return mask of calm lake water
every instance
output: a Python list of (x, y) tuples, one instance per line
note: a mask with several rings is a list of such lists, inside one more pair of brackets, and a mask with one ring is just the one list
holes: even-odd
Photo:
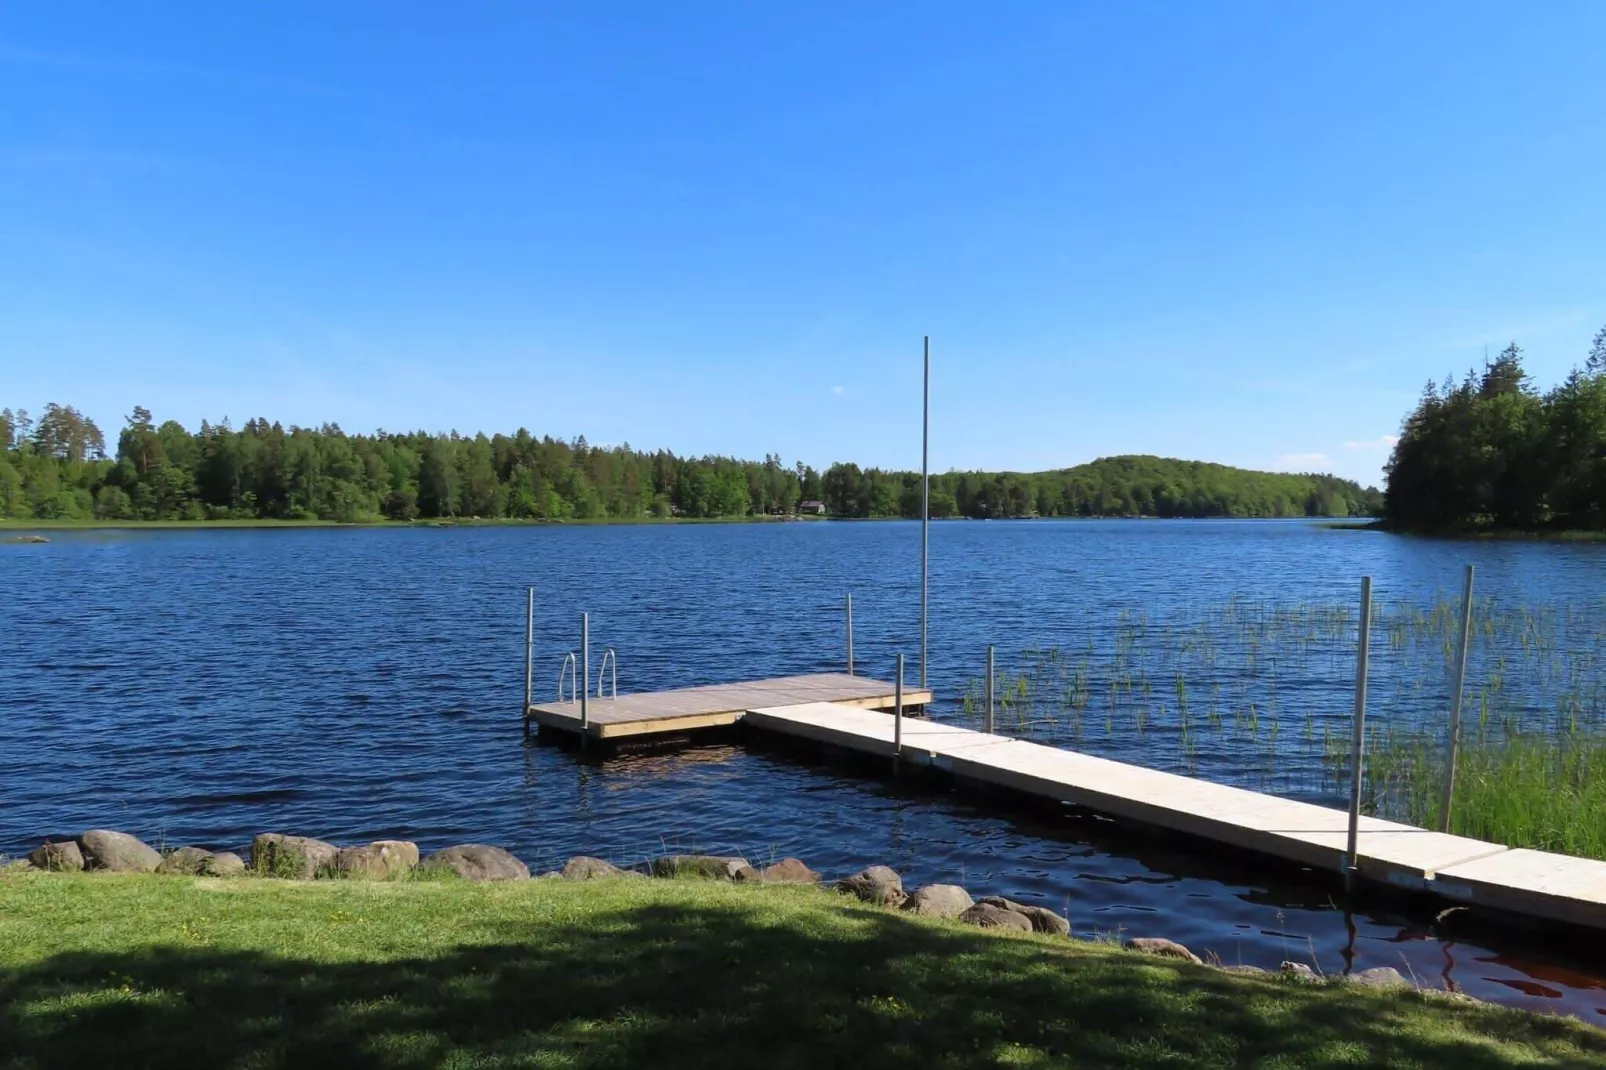
[[(842, 593), (853, 591), (858, 671), (888, 679), (898, 651), (918, 671), (919, 525), (892, 522), (747, 525), (52, 533), (50, 545), (0, 545), (5, 614), (0, 640), (0, 853), (22, 854), (45, 837), (114, 826), (162, 843), (241, 848), (256, 831), (285, 830), (346, 842), (401, 836), (429, 849), (469, 840), (504, 844), (539, 870), (584, 852), (630, 864), (673, 848), (801, 857), (831, 877), (880, 861), (915, 883), (949, 880), (1069, 911), (1078, 932), (1166, 935), (1224, 959), (1275, 968), (1283, 958), (1314, 959), (1326, 971), (1384, 965), (1488, 999), (1606, 1020), (1606, 984), (1597, 963), (1502, 936), (1457, 943), (1433, 935), (1431, 906), (1386, 903), (1346, 916), (1326, 882), (1145, 837), (1089, 816), (1015, 809), (965, 791), (891, 780), (809, 754), (727, 743), (582, 761), (574, 752), (521, 739), (525, 586), (536, 587), (537, 695), (552, 694), (563, 654), (579, 645), (579, 612), (591, 612), (595, 664), (604, 645), (616, 646), (622, 692), (836, 669), (843, 663)], [(1382, 624), (1373, 656), (1374, 716), (1385, 723), (1442, 718), (1446, 672), (1432, 607), (1459, 594), (1463, 565), (1478, 566), (1480, 596), (1539, 621), (1568, 671), (1537, 663), (1531, 681), (1492, 644), (1475, 650), (1472, 685), (1496, 668), (1514, 678), (1504, 700), (1523, 717), (1544, 718), (1564, 693), (1599, 714), (1593, 656), (1606, 632), (1606, 546), (1435, 542), (1286, 522), (1045, 522), (933, 524), (929, 676), (939, 719), (967, 719), (963, 698), (992, 643), (1009, 675), (1057, 647), (1055, 679), (1088, 697), (1000, 717), (1003, 730), (1135, 761), (1332, 803), (1342, 797), (1321, 773), (1321, 734), (1348, 725), (1359, 576), (1374, 576)]]

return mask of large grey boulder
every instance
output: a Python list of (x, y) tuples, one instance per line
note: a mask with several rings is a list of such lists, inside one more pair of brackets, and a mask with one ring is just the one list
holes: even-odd
[(114, 831), (97, 829), (85, 832), (78, 840), (86, 868), (104, 870), (110, 872), (153, 872), (161, 865), (162, 858), (159, 852), (132, 835)]
[(966, 910), (958, 916), (961, 921), (984, 928), (1009, 930), (1028, 933), (1035, 931), (1031, 921), (1025, 914), (984, 901)]
[(1054, 935), (1068, 936), (1070, 932), (1070, 923), (1066, 918), (1044, 907), (1026, 905), (998, 896), (988, 896), (978, 900), (978, 905), (987, 905), (1010, 911), (1023, 916), (1028, 920), (1033, 931)]
[(1146, 937), (1131, 939), (1127, 945), (1130, 949), (1151, 955), (1176, 959), (1202, 965), (1202, 960), (1184, 945), (1165, 938)]
[(961, 886), (937, 884), (919, 888), (903, 903), (902, 910), (925, 916), (941, 918), (957, 918), (975, 904), (968, 892)]
[(338, 848), (327, 842), (307, 837), (271, 833), (255, 836), (251, 850), (251, 867), (257, 875), (309, 880), (334, 872)]
[(376, 880), (389, 880), (404, 876), (419, 864), (420, 851), (415, 843), (408, 841), (382, 840), (368, 844), (340, 849), (336, 854), (334, 868), (335, 872), (343, 876)]
[(28, 860), (35, 868), (47, 871), (82, 871), (85, 866), (83, 855), (77, 843), (71, 840), (58, 842), (47, 842), (30, 853)]
[(529, 867), (503, 848), (487, 845), (469, 844), (449, 847), (425, 857), (419, 865), (424, 869), (449, 869), (463, 879), (476, 882), (530, 879)]
[(821, 875), (796, 858), (787, 858), (761, 869), (746, 866), (735, 874), (734, 879), (738, 881), (765, 883), (816, 884), (820, 883)]
[(652, 872), (655, 877), (697, 877), (724, 880), (734, 880), (738, 872), (745, 868), (750, 868), (747, 860), (737, 857), (697, 855), (675, 855), (655, 859), (652, 864)]
[(837, 884), (838, 890), (855, 896), (863, 901), (896, 908), (902, 905), (907, 898), (900, 875), (889, 867), (878, 865), (867, 868), (858, 873), (842, 879)]
[(162, 874), (195, 876), (204, 875), (213, 852), (194, 846), (183, 846), (171, 852), (164, 857), (156, 872)]

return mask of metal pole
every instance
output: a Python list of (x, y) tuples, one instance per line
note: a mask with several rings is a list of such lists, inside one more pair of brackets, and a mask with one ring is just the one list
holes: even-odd
[(846, 628), (847, 650), (847, 675), (854, 676), (853, 633), (853, 618), (852, 595), (849, 591), (846, 596)]
[(1344, 880), (1347, 893), (1352, 889), (1358, 866), (1358, 828), (1363, 779), (1364, 743), (1364, 729), (1372, 597), (1372, 578), (1366, 575), (1362, 580), (1361, 606), (1360, 610), (1355, 701), (1351, 758), (1352, 772), (1345, 873)]
[(922, 515), (921, 538), (922, 551), (920, 657), (920, 686), (923, 691), (927, 686), (927, 628), (929, 581), (929, 468), (928, 460), (929, 434), (929, 373), (930, 367), (929, 336), (924, 336), (923, 406), (922, 475)]
[(526, 674), (524, 696), (523, 718), (524, 734), (528, 737), (530, 733), (529, 711), (533, 700), (533, 632), (534, 590), (532, 585), (527, 592)]
[(587, 687), (581, 690), (581, 715), (582, 743), (584, 743), (589, 724), (588, 700), (590, 687), (589, 668), (589, 612), (582, 614), (582, 659), (581, 679), (586, 682)]
[(995, 646), (989, 645), (987, 649), (986, 666), (986, 715), (985, 726), (987, 734), (994, 734), (995, 728), (994, 705), (995, 683)]
[(903, 705), (904, 655), (900, 652), (897, 656), (897, 668), (895, 682), (894, 711), (894, 771), (897, 771), (901, 757), (901, 748)]
[(1442, 797), (1439, 827), (1441, 832), (1449, 832), (1458, 753), (1459, 732), (1467, 658), (1470, 638), (1474, 581), (1474, 565), (1466, 565), (1462, 622), (1450, 719), (1446, 769)]

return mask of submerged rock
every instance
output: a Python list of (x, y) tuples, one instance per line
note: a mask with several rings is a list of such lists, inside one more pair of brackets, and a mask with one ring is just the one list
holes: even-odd
[(449, 847), (424, 858), (419, 866), (426, 869), (449, 869), (463, 879), (476, 882), (486, 882), (508, 880), (525, 880), (530, 878), (528, 866), (504, 849), (490, 845), (469, 844)]
[(736, 873), (734, 879), (741, 881), (769, 883), (816, 884), (821, 881), (821, 875), (796, 858), (787, 858), (758, 870), (748, 866)]
[(272, 833), (260, 834), (254, 838), (251, 851), (251, 867), (257, 875), (308, 880), (334, 872), (339, 849), (330, 843), (308, 837)]
[(86, 868), (104, 870), (110, 872), (154, 872), (162, 862), (162, 856), (156, 850), (130, 834), (100, 829), (85, 832), (78, 840)]
[(1165, 938), (1146, 937), (1131, 939), (1127, 946), (1132, 950), (1147, 954), (1177, 959), (1197, 964), (1202, 964), (1202, 960), (1184, 945)]
[(28, 860), (34, 868), (47, 871), (82, 871), (85, 867), (83, 855), (77, 843), (71, 840), (59, 842), (46, 842), (29, 854)]
[(957, 918), (976, 904), (964, 888), (955, 885), (935, 884), (917, 889), (902, 905), (903, 910), (924, 916), (942, 918)]
[(694, 855), (673, 855), (653, 860), (652, 872), (655, 877), (698, 877), (723, 880), (734, 880), (738, 872), (744, 868), (750, 868), (747, 860), (737, 857)]
[(368, 844), (340, 849), (336, 854), (334, 870), (343, 876), (379, 880), (395, 879), (404, 876), (418, 864), (420, 856), (418, 845), (410, 841), (382, 840)]
[(896, 908), (902, 905), (907, 898), (900, 875), (889, 867), (878, 865), (867, 868), (838, 882), (838, 890), (855, 896), (863, 901)]

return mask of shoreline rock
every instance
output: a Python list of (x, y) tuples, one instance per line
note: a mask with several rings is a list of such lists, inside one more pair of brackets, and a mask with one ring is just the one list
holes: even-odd
[(1127, 945), (1129, 949), (1146, 954), (1175, 959), (1201, 965), (1203, 964), (1200, 958), (1184, 945), (1165, 938), (1151, 937), (1143, 937), (1130, 940)]
[(72, 872), (81, 871), (85, 868), (83, 855), (76, 841), (68, 840), (56, 842), (46, 842), (28, 855), (28, 860), (34, 868), (45, 871), (60, 872)]
[(256, 875), (306, 880), (311, 880), (334, 871), (338, 848), (328, 842), (307, 837), (274, 833), (258, 834), (253, 840), (251, 851), (251, 868)]
[(953, 919), (957, 918), (976, 905), (965, 889), (956, 885), (935, 884), (920, 887), (902, 904), (902, 910), (922, 916)]
[(78, 844), (83, 856), (84, 868), (102, 870), (109, 872), (155, 872), (162, 862), (162, 856), (156, 850), (130, 834), (101, 829), (91, 829), (78, 838)]
[(479, 844), (466, 844), (449, 847), (425, 857), (418, 865), (423, 870), (449, 869), (465, 880), (478, 883), (511, 880), (530, 880), (530, 871), (526, 865), (506, 850), (499, 847)]
[(742, 882), (805, 884), (820, 884), (822, 875), (811, 869), (799, 859), (789, 857), (761, 869), (756, 869), (750, 866), (744, 867), (734, 875), (734, 880)]
[(836, 887), (839, 891), (856, 896), (859, 900), (877, 905), (900, 908), (907, 898), (900, 875), (889, 867), (874, 865), (839, 881)]

